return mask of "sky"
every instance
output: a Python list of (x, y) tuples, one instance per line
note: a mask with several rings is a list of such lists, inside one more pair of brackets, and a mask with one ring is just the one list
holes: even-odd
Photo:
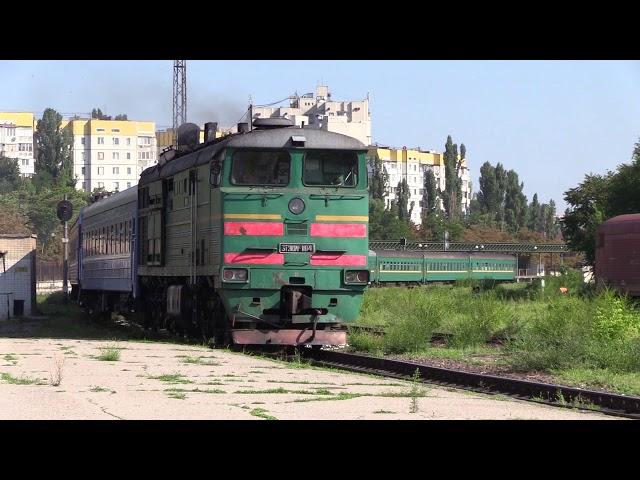
[[(187, 61), (187, 121), (201, 124), (207, 121), (217, 121), (224, 125), (236, 124), (246, 110), (251, 95), (254, 104), (266, 104), (285, 98), (296, 91), (300, 94), (314, 91), (318, 84), (328, 85), (335, 101), (364, 99), (369, 93), (373, 141), (388, 146), (443, 150), (448, 134), (456, 144), (465, 143), (474, 191), (478, 189), (479, 168), (486, 160), (494, 165), (499, 162), (518, 173), (529, 201), (536, 192), (541, 202), (556, 201), (559, 213), (564, 210), (563, 192), (581, 182), (586, 173), (603, 173), (629, 161), (635, 144), (640, 137), (640, 61), (248, 61)], [(160, 61), (0, 61), (0, 111), (31, 111), (40, 115), (45, 108), (51, 107), (64, 114), (88, 113), (97, 106), (110, 115), (126, 113), (129, 119), (155, 121), (159, 129), (172, 124), (172, 60)]]

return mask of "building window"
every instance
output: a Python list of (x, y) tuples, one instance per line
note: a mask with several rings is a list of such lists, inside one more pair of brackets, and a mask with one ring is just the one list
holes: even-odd
[(126, 140), (126, 145), (130, 145), (131, 144), (131, 140), (132, 139), (128, 138)]
[(140, 145), (151, 145), (151, 137), (145, 136), (141, 136), (140, 138), (139, 136), (138, 143)]
[(98, 188), (102, 188), (104, 187), (104, 183), (102, 182), (98, 182)]
[(103, 132), (106, 130), (103, 128), (97, 128), (96, 131), (99, 132)]
[(81, 137), (81, 138), (80, 140), (82, 145), (85, 145), (85, 137)]
[(104, 173), (104, 167), (98, 167), (98, 175), (103, 175)]
[(104, 144), (104, 137), (98, 137), (98, 144)]
[(129, 176), (132, 172), (131, 171), (131, 167), (127, 167), (127, 173)]
[(112, 159), (117, 160), (119, 160), (119, 152), (112, 152)]
[(104, 158), (104, 152), (98, 152), (98, 160), (103, 160)]
[(113, 144), (115, 145), (119, 145), (119, 138), (117, 137), (113, 137)]
[(81, 167), (81, 174), (84, 175), (85, 175), (85, 167)]
[(130, 188), (131, 186), (131, 182), (127, 182), (127, 188)]
[(114, 190), (119, 190), (119, 182), (114, 182)]
[(115, 133), (119, 133), (120, 131), (120, 129), (114, 128), (113, 129), (112, 127), (111, 132)]
[(129, 153), (125, 154), (128, 156), (125, 158), (130, 159), (131, 158), (131, 154)]
[(119, 174), (119, 167), (113, 167), (112, 173), (115, 174)]

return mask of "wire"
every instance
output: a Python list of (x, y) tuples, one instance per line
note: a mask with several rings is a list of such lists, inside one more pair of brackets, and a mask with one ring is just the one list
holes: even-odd
[(254, 107), (267, 107), (275, 105), (279, 103), (281, 103), (291, 98), (294, 95), (289, 95), (283, 99), (272, 103), (261, 105), (254, 105)]

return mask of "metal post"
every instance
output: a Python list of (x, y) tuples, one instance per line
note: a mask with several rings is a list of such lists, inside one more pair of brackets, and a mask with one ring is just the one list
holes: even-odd
[[(63, 246), (63, 292), (65, 303), (68, 299), (68, 222), (64, 220), (64, 232), (62, 240)], [(67, 200), (67, 194), (64, 195), (64, 200)]]

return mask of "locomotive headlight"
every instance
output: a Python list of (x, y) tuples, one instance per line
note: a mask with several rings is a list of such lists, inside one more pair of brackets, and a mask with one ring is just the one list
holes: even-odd
[(223, 272), (223, 281), (228, 282), (247, 282), (248, 275), (248, 271), (245, 269), (225, 269)]
[(288, 205), (290, 211), (295, 214), (299, 214), (303, 212), (305, 208), (305, 204), (303, 200), (299, 198), (294, 198), (292, 199), (291, 199)]
[(365, 284), (369, 282), (369, 270), (354, 270), (352, 271), (345, 271), (344, 280), (346, 284)]

